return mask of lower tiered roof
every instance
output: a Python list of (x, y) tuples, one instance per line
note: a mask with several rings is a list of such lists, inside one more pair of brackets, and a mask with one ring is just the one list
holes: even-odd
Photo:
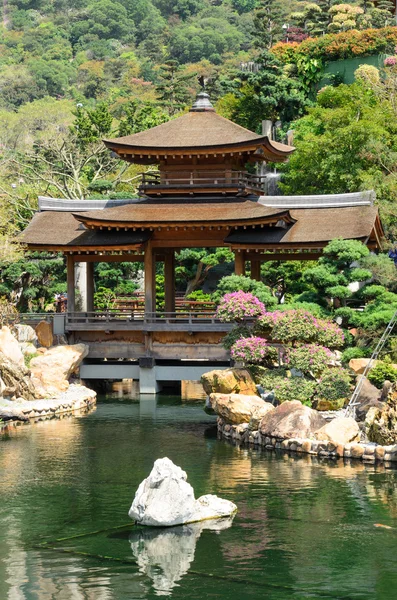
[(234, 248), (278, 249), (321, 248), (334, 238), (358, 239), (374, 248), (379, 248), (383, 232), (377, 208), (373, 203), (373, 193), (364, 192), (348, 200), (341, 195), (334, 196), (334, 206), (330, 206), (331, 196), (327, 197), (327, 207), (299, 208), (298, 197), (302, 206), (313, 205), (312, 196), (295, 197), (290, 208), (286, 201), (277, 203), (281, 197), (265, 197), (248, 201), (236, 201), (193, 203), (186, 201), (159, 203), (140, 201), (112, 201), (111, 207), (107, 208), (105, 203), (93, 202), (93, 210), (87, 210), (88, 201), (68, 201), (40, 198), (40, 209), (19, 239), (31, 250), (88, 251), (97, 250), (139, 250), (150, 238), (160, 247), (162, 240), (167, 240), (167, 246), (178, 248), (193, 245), (192, 237), (207, 246), (230, 246)]

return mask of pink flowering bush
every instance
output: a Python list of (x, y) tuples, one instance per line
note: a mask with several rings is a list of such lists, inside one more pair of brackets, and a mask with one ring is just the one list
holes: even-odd
[(397, 56), (389, 56), (391, 57), (387, 57), (384, 61), (384, 66), (393, 66), (397, 64)]
[(326, 319), (318, 318), (306, 310), (300, 309), (294, 309), (285, 311), (267, 312), (259, 318), (259, 325), (262, 329), (271, 331), (272, 339), (284, 343), (303, 343), (316, 342), (329, 347), (338, 347), (344, 344), (344, 336), (343, 332), (337, 325)]
[(312, 374), (316, 377), (322, 373), (328, 366), (333, 357), (332, 352), (326, 347), (314, 344), (307, 344), (295, 348), (291, 348), (287, 353), (285, 357), (285, 362), (288, 367), (297, 369), (306, 374), (308, 373)]
[(266, 339), (259, 337), (252, 336), (250, 337), (242, 338), (236, 341), (231, 348), (231, 356), (234, 360), (243, 362), (246, 364), (262, 364), (271, 357), (274, 357), (277, 353), (276, 349), (268, 345)]
[(239, 291), (224, 295), (219, 304), (216, 313), (216, 317), (223, 322), (240, 322), (246, 319), (252, 319), (262, 316), (266, 311), (264, 304), (257, 299), (252, 293), (248, 292)]

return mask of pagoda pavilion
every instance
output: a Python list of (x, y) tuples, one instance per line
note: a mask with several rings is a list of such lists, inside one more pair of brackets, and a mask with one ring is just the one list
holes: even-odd
[[(227, 247), (235, 252), (235, 274), (244, 274), (248, 264), (251, 277), (259, 280), (261, 262), (267, 260), (316, 259), (330, 240), (340, 238), (361, 240), (374, 250), (380, 247), (382, 228), (372, 192), (325, 196), (283, 197), (264, 197), (265, 176), (255, 175), (257, 164), (285, 162), (295, 149), (243, 128), (217, 114), (205, 92), (201, 92), (188, 113), (152, 129), (128, 136), (104, 140), (105, 145), (123, 160), (142, 165), (156, 165), (159, 171), (143, 173), (138, 198), (129, 200), (81, 201), (40, 198), (39, 209), (21, 238), (28, 250), (64, 252), (67, 263), (67, 290), (68, 304), (64, 330), (75, 340), (89, 342), (91, 358), (139, 359), (142, 365), (153, 366), (155, 360), (204, 359), (225, 360), (228, 356), (219, 343), (228, 326), (202, 315), (179, 315), (175, 311), (175, 252), (185, 248), (204, 248)], [(142, 261), (144, 265), (144, 315), (115, 314), (107, 317), (94, 311), (94, 262)], [(83, 312), (75, 312), (75, 265), (86, 263), (86, 304)], [(165, 313), (156, 313), (155, 284), (156, 262), (164, 262), (165, 286)]]

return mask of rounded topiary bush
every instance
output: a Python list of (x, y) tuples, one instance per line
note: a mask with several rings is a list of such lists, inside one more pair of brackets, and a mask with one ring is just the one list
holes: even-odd
[(328, 400), (333, 401), (348, 397), (352, 390), (351, 378), (348, 371), (340, 367), (333, 367), (325, 370), (317, 382), (315, 389), (315, 395), (318, 400)]
[(277, 350), (273, 347), (268, 345), (266, 340), (260, 337), (250, 336), (251, 337), (242, 338), (236, 341), (231, 348), (231, 356), (234, 360), (243, 362), (246, 364), (262, 364), (267, 361), (273, 361), (277, 356)]
[(227, 294), (222, 298), (216, 312), (216, 317), (223, 322), (240, 322), (249, 319), (257, 318), (263, 315), (266, 311), (265, 305), (256, 297), (252, 293), (248, 293), (241, 291), (240, 291)]

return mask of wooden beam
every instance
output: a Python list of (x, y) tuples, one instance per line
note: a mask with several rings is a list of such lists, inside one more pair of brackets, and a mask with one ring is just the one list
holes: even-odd
[(119, 255), (112, 255), (90, 254), (86, 255), (82, 254), (80, 255), (72, 255), (77, 263), (78, 262), (96, 263), (103, 262), (109, 263), (130, 262), (144, 262), (144, 254), (136, 255), (125, 254)]
[(235, 274), (238, 275), (245, 275), (245, 254), (244, 250), (239, 252), (235, 252)]
[(70, 313), (75, 311), (75, 263), (73, 259), (73, 255), (67, 255), (66, 259), (67, 267), (67, 311)]
[(166, 253), (164, 259), (165, 292), (165, 312), (175, 312), (175, 254), (173, 249), (171, 249), (170, 252)]
[(256, 259), (251, 259), (250, 262), (250, 273), (251, 279), (253, 279), (257, 281), (261, 281), (261, 265), (260, 260)]

